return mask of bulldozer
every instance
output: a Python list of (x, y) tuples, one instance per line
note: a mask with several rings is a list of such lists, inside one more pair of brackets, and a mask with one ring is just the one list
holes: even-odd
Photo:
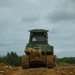
[(33, 30), (29, 30), (30, 34), (29, 43), (27, 43), (27, 44), (24, 51), (25, 53), (26, 54), (22, 56), (22, 68), (25, 69), (32, 67), (43, 67), (52, 68), (56, 66), (56, 55), (54, 55), (54, 49), (53, 51), (54, 47), (48, 44), (48, 30), (42, 29), (31, 29)]

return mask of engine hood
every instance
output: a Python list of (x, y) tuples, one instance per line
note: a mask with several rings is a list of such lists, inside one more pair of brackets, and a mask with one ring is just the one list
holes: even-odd
[(53, 46), (52, 46), (48, 44), (27, 44), (26, 48), (31, 48), (35, 50), (39, 50), (39, 49), (43, 52), (53, 52)]

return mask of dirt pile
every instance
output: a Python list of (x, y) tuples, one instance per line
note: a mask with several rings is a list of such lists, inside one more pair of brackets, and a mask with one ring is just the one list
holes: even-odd
[(57, 71), (58, 75), (75, 75), (75, 66), (60, 66), (56, 68), (56, 73)]
[(2, 63), (0, 63), (0, 75), (9, 75), (10, 74), (11, 75), (13, 70), (14, 69), (10, 66), (8, 66)]
[(20, 69), (21, 71), (21, 68), (17, 67), (8, 66), (2, 63), (0, 63), (0, 75), (12, 75), (15, 71)]
[(22, 67), (14, 67), (8, 66), (2, 63), (0, 63), (0, 75), (75, 75), (75, 66), (57, 66), (53, 68), (47, 69), (49, 68), (39, 67), (41, 68), (36, 68), (24, 69), (23, 71)]

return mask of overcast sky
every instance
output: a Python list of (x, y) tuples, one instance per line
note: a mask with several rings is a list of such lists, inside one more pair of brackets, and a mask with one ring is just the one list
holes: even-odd
[(19, 55), (23, 55), (24, 53), (24, 49), (27, 43), (28, 43), (29, 37), (29, 30), (34, 29), (45, 29), (49, 30), (48, 35), (49, 33), (49, 44), (54, 46), (54, 54), (55, 54), (59, 57), (67, 57), (65, 56), (69, 57), (72, 56), (72, 57), (74, 56), (75, 58), (75, 0), (0, 0), (0, 55), (4, 55), (8, 52), (9, 52), (13, 51), (18, 53)]

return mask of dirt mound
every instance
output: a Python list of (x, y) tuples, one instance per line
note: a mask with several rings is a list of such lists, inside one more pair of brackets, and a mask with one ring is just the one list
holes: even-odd
[(8, 66), (2, 63), (0, 63), (0, 75), (8, 75), (12, 73), (12, 71), (11, 73), (12, 67), (10, 66)]
[(59, 66), (52, 68), (46, 68), (40, 67), (41, 68), (36, 68), (24, 69), (23, 71), (22, 67), (14, 67), (8, 66), (2, 63), (0, 65), (0, 75), (75, 75), (75, 66)]
[(56, 73), (57, 71), (58, 75), (75, 75), (75, 66), (60, 66), (56, 68)]

